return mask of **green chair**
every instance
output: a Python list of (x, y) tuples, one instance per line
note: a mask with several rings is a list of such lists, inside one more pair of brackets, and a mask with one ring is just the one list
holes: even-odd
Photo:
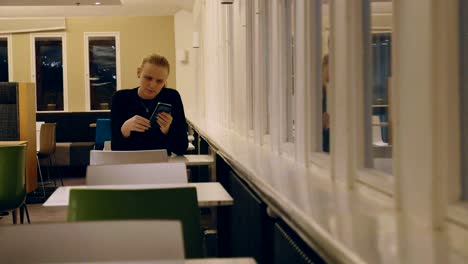
[(72, 189), (70, 192), (70, 200), (68, 210), (68, 222), (82, 221), (105, 220), (140, 219), (151, 219), (180, 220), (182, 224), (184, 241), (185, 253), (186, 258), (199, 258), (203, 257), (203, 241), (200, 226), (200, 214), (198, 206), (196, 189), (193, 187), (185, 188), (149, 189), (127, 190), (129, 189)]
[[(8, 214), (8, 211), (13, 211), (19, 208), (20, 210), (21, 223), (23, 223), (23, 212), (26, 211), (28, 223), (30, 223), (29, 214), (25, 202), (26, 195), (25, 178), (25, 171), (26, 149), (26, 145), (18, 145), (16, 146), (0, 146), (0, 215)], [(13, 222), (15, 225), (17, 221), (14, 213), (13, 212)]]

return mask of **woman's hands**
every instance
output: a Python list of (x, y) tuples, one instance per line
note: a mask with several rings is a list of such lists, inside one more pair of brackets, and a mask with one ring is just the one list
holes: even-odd
[(124, 122), (124, 123), (121, 128), (121, 132), (124, 137), (127, 138), (131, 135), (131, 131), (143, 132), (147, 130), (151, 127), (150, 122), (149, 120), (145, 118), (138, 115), (136, 115), (131, 118)]
[(165, 135), (169, 134), (168, 133), (173, 120), (171, 114), (164, 112), (160, 112), (157, 116), (157, 122), (160, 128), (161, 132)]
[[(138, 115), (136, 115), (124, 122), (121, 128), (121, 132), (124, 137), (127, 138), (129, 137), (132, 131), (144, 132), (152, 127), (149, 120), (145, 118)], [(171, 114), (164, 112), (162, 112), (157, 115), (157, 122), (160, 128), (161, 132), (165, 135), (167, 135), (173, 120)]]

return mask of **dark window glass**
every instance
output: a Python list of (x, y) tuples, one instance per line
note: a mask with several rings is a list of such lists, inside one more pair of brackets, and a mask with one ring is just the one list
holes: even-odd
[(7, 82), (9, 81), (8, 68), (8, 46), (7, 39), (0, 39), (0, 82)]
[(115, 92), (117, 87), (116, 58), (116, 44), (115, 37), (89, 37), (89, 79), (91, 110), (105, 110), (109, 109), (113, 93)]
[(372, 113), (374, 117), (378, 117), (378, 122), (380, 125), (380, 132), (383, 143), (389, 143), (388, 126), (388, 118), (389, 102), (388, 98), (389, 78), (391, 78), (391, 33), (374, 33), (372, 36), (372, 54), (373, 94), (373, 104)]
[(37, 111), (47, 111), (64, 110), (63, 99), (63, 67), (62, 46), (62, 42), (61, 38), (36, 38), (35, 43), (35, 55), (36, 77)]
[(462, 186), (462, 195), (464, 200), (468, 200), (468, 141), (466, 136), (468, 132), (468, 59), (468, 1), (460, 0), (460, 73), (460, 102), (461, 110), (460, 119), (461, 133), (461, 142), (462, 146), (461, 149), (462, 153), (461, 162), (461, 170), (464, 176), (461, 178)]
[(388, 1), (382, 2), (374, 0), (366, 0), (364, 7), (364, 27), (366, 34), (364, 35), (365, 51), (364, 62), (365, 60), (364, 79), (365, 86), (364, 99), (365, 105), (364, 109), (365, 125), (365, 167), (372, 168), (391, 174), (393, 171), (391, 129), (392, 120), (390, 115), (391, 103), (390, 99), (391, 89), (391, 69), (392, 65), (391, 60), (392, 37), (391, 33), (393, 24), (393, 5), (392, 1)]

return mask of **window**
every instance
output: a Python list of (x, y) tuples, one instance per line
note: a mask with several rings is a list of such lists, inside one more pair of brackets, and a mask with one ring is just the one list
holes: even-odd
[(468, 4), (466, 1), (460, 0), (460, 48), (460, 96), (461, 118), (460, 122), (461, 132), (461, 145), (462, 143), (461, 152), (462, 153), (461, 160), (461, 169), (462, 175), (461, 179), (462, 189), (461, 191), (463, 200), (468, 200), (468, 140), (466, 136), (468, 132)]
[(330, 97), (330, 49), (329, 45), (330, 25), (330, 17), (329, 10), (330, 6), (329, 2), (323, 2), (321, 8), (321, 17), (322, 35), (321, 33), (322, 45), (321, 78), (321, 93), (314, 93), (317, 94), (321, 94), (321, 110), (322, 114), (320, 119), (321, 123), (322, 130), (321, 151), (328, 153), (330, 152), (330, 103), (329, 105)]
[(265, 122), (263, 134), (266, 135), (270, 134), (271, 113), (272, 87), (270, 78), (272, 69), (271, 68), (271, 51), (271, 0), (264, 0), (263, 8), (264, 12), (262, 19), (263, 25), (262, 24), (263, 38), (263, 61), (264, 59), (263, 65), (265, 66), (263, 79), (264, 81), (265, 94), (264, 112), (263, 118)]
[(119, 37), (118, 33), (85, 33), (85, 69), (86, 95), (86, 105), (88, 110), (109, 110), (113, 94), (120, 86), (120, 79), (119, 75), (120, 71), (119, 58)]
[(286, 123), (287, 127), (286, 136), (286, 142), (295, 142), (295, 99), (295, 56), (295, 0), (288, 0), (286, 6), (286, 53), (287, 59), (286, 82)]
[(253, 132), (254, 126), (254, 77), (256, 73), (255, 64), (255, 53), (254, 49), (255, 29), (254, 31), (255, 14), (254, 1), (245, 2), (247, 6), (246, 10), (251, 11), (247, 17), (247, 25), (248, 29), (247, 40), (248, 45), (247, 48), (247, 64), (248, 68), (247, 75), (247, 81), (248, 87), (247, 86), (248, 117), (248, 130)]
[(11, 80), (11, 65), (10, 61), (11, 53), (10, 45), (11, 41), (9, 36), (0, 36), (0, 82), (7, 82)]
[(376, 2), (368, 0), (366, 10), (368, 10), (364, 25), (366, 29), (365, 40), (366, 57), (365, 62), (364, 114), (365, 154), (365, 167), (382, 171), (390, 175), (392, 174), (392, 152), (390, 102), (392, 67), (391, 61), (392, 37), (392, 2)]
[(32, 66), (33, 70), (32, 81), (36, 83), (37, 111), (67, 111), (66, 91), (66, 63), (65, 36), (61, 34), (56, 35), (32, 35)]

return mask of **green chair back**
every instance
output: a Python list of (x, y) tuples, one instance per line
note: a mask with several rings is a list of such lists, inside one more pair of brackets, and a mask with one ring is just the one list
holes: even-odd
[(199, 258), (203, 257), (203, 244), (202, 235), (200, 227), (200, 212), (198, 207), (196, 189), (192, 187), (188, 188), (152, 189), (127, 190), (121, 189), (110, 190), (106, 189), (72, 189), (70, 192), (70, 198), (68, 210), (68, 222), (82, 221), (105, 220), (140, 219), (161, 219), (180, 220), (182, 224), (184, 240), (185, 254), (186, 258)]
[(25, 165), (26, 145), (19, 145), (17, 146), (0, 146), (0, 211), (6, 211), (13, 210), (21, 206), (25, 200), (26, 196), (25, 181)]

